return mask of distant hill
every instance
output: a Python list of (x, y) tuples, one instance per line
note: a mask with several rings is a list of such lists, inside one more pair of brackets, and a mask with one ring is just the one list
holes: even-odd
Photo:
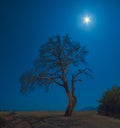
[(83, 111), (90, 111), (97, 110), (97, 107), (87, 106), (89, 107), (85, 107), (79, 110)]

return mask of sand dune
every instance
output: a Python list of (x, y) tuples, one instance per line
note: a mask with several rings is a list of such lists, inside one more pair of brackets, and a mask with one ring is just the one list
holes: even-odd
[(62, 112), (14, 112), (1, 112), (0, 115), (0, 128), (120, 128), (120, 120), (108, 117), (97, 115), (95, 111), (88, 111), (84, 112), (75, 112), (72, 117), (64, 117)]

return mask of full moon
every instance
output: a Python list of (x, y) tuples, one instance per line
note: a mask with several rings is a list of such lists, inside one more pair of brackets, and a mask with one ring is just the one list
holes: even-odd
[(84, 19), (84, 23), (86, 24), (90, 23), (90, 17), (89, 16), (85, 16)]

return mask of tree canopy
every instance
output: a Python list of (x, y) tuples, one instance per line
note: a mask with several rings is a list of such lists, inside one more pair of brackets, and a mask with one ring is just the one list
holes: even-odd
[(31, 90), (37, 86), (35, 85), (38, 85), (46, 88), (50, 86), (48, 85), (57, 85), (64, 88), (67, 94), (68, 98), (69, 104), (66, 111), (65, 115), (67, 116), (71, 115), (74, 107), (76, 103), (76, 97), (74, 93), (75, 87), (74, 87), (76, 82), (80, 82), (83, 80), (81, 76), (84, 74), (90, 77), (92, 77), (91, 72), (91, 70), (87, 67), (86, 56), (88, 53), (85, 46), (80, 45), (80, 43), (78, 42), (73, 41), (68, 35), (66, 35), (63, 37), (58, 36), (52, 37), (50, 38), (46, 44), (41, 45), (38, 58), (35, 60), (34, 65), (32, 69), (22, 74), (20, 78), (21, 87), (21, 91), (24, 92), (28, 91), (26, 90)]
[(102, 115), (111, 116), (115, 117), (119, 117), (120, 119), (120, 87), (118, 86), (113, 86), (112, 88), (107, 90), (103, 95), (101, 99), (99, 101), (98, 113)]

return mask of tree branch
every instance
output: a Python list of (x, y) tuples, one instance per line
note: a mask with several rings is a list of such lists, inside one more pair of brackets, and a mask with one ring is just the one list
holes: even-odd
[(43, 79), (44, 79), (52, 81), (58, 85), (64, 87), (64, 85), (58, 82), (56, 79), (48, 77), (47, 77), (42, 76), (38, 78)]
[(82, 81), (79, 77), (78, 79), (79, 75), (84, 74), (88, 76), (93, 79), (93, 76), (89, 73), (92, 71), (88, 68), (86, 68), (84, 69), (76, 71), (78, 72), (73, 75), (72, 76), (73, 81), (76, 82), (82, 82)]

